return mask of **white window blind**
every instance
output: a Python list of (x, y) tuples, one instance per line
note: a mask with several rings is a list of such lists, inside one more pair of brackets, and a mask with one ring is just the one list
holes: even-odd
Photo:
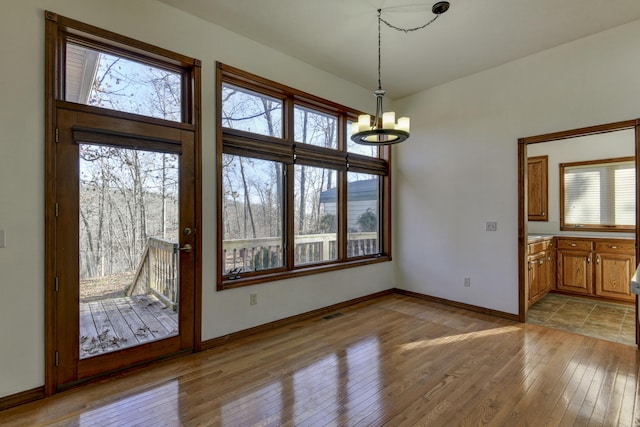
[(635, 226), (635, 166), (633, 161), (623, 161), (564, 167), (564, 224), (569, 227), (610, 226)]

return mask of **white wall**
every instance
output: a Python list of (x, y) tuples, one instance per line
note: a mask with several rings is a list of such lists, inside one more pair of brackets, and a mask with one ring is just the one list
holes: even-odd
[[(640, 116), (640, 80), (640, 20), (631, 23), (443, 85), (398, 101), (395, 108), (407, 112), (412, 117), (412, 137), (395, 151), (394, 187), (395, 204), (394, 227), (395, 287), (516, 314), (518, 305), (517, 242), (517, 138), (636, 118)], [(485, 232), (485, 221), (498, 221), (497, 232)], [(464, 276), (471, 277), (471, 287), (463, 287)]]
[[(0, 228), (6, 230), (7, 248), (0, 248), (0, 379), (0, 397), (41, 386), (44, 382), (44, 170), (44, 9), (202, 60), (203, 90), (203, 248), (203, 341), (211, 338), (390, 288), (392, 284), (392, 262), (220, 292), (215, 291), (215, 229), (215, 130), (215, 60), (220, 61), (339, 103), (361, 109), (370, 109), (370, 92), (265, 47), (152, 0), (22, 0), (11, 2), (0, 16), (0, 89), (3, 97), (0, 103)], [(258, 292), (258, 305), (249, 307), (249, 292)]]
[(528, 157), (548, 155), (548, 221), (528, 221), (528, 234), (544, 234), (609, 237), (633, 237), (635, 233), (614, 233), (594, 232), (560, 231), (560, 204), (559, 164), (566, 163), (635, 156), (635, 131), (630, 129), (607, 133), (584, 136), (536, 144), (527, 145)]

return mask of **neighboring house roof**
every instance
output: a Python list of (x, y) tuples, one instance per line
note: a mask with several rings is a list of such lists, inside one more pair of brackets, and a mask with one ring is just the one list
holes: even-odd
[[(375, 179), (362, 180), (349, 182), (347, 187), (348, 197), (349, 201), (360, 201), (377, 200), (379, 193), (378, 189), (379, 181), (376, 177)], [(336, 190), (338, 189), (334, 188), (329, 190), (323, 191), (320, 195), (320, 203), (336, 203)]]
[(68, 101), (84, 104), (88, 104), (89, 97), (98, 66), (99, 58), (99, 52), (73, 44), (67, 45), (66, 93), (64, 98)]

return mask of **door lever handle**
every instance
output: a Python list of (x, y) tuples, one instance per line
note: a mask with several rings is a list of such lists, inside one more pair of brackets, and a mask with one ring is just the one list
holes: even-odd
[(174, 254), (177, 253), (178, 253), (178, 251), (186, 252), (188, 253), (192, 251), (192, 247), (190, 244), (186, 244), (182, 247), (178, 247), (178, 245), (174, 245)]

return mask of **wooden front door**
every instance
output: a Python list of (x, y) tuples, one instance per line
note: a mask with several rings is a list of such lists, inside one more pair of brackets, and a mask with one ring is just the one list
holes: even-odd
[(195, 210), (195, 133), (179, 125), (174, 126), (68, 109), (57, 108), (56, 183), (56, 299), (55, 303), (56, 389), (60, 390), (79, 381), (194, 348), (196, 215)]

